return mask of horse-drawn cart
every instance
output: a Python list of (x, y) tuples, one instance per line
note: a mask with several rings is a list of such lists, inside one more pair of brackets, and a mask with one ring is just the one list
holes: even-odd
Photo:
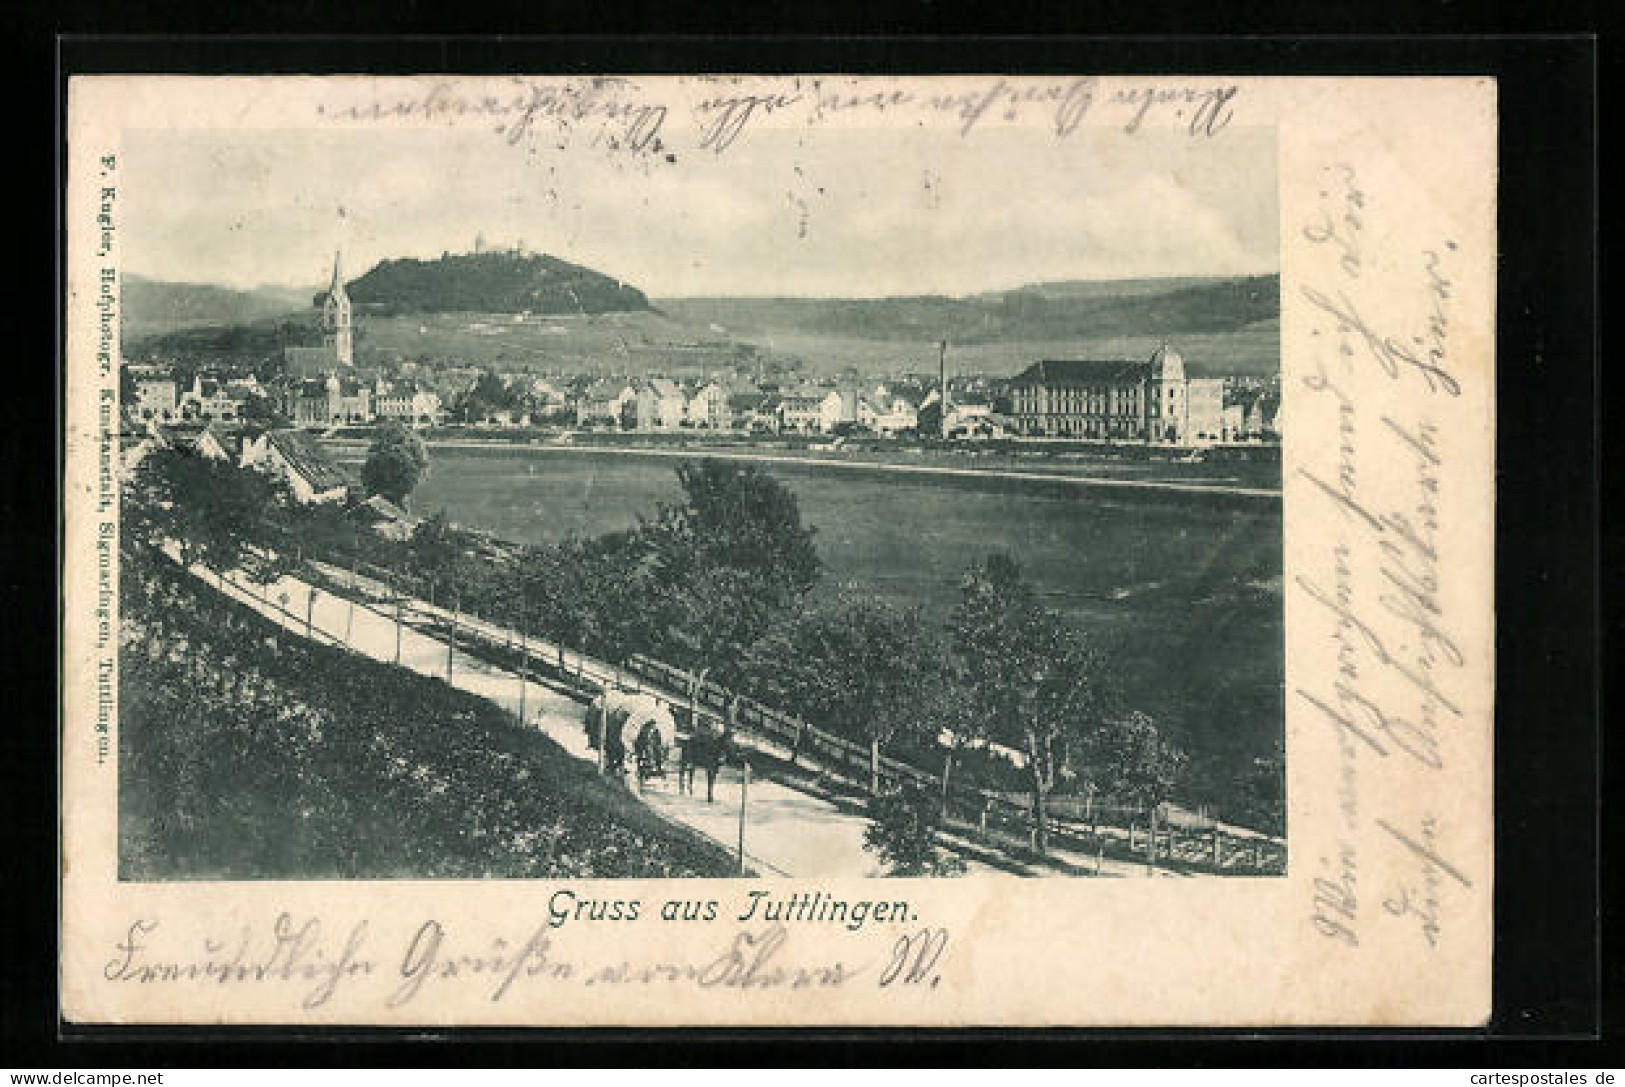
[(677, 746), (676, 726), (670, 711), (651, 695), (610, 688), (604, 691), (589, 704), (585, 719), (589, 742), (593, 748), (602, 750), (604, 766), (607, 772), (620, 776), (625, 774), (627, 753), (631, 753), (639, 791), (649, 779), (664, 776), (669, 755)]

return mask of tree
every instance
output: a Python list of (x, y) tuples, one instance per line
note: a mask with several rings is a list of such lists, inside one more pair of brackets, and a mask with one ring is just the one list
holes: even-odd
[(938, 849), (936, 842), (936, 833), (940, 818), (937, 806), (928, 791), (915, 783), (905, 783), (901, 788), (883, 793), (872, 798), (869, 806), (871, 821), (864, 834), (864, 848), (880, 857), (891, 877), (961, 876), (967, 869), (962, 859)]
[(534, 618), (537, 631), (551, 637), (562, 646), (585, 647), (591, 623), (590, 601), (579, 586), (582, 563), (576, 555), (580, 545), (572, 539), (558, 546), (532, 546), (522, 552), (518, 565), (521, 615)]
[(467, 423), (481, 423), (498, 411), (512, 410), (522, 406), (522, 398), (516, 390), (505, 383), (501, 377), (489, 371), (482, 371), (474, 383), (453, 404), (453, 414)]
[(879, 795), (879, 760), (883, 748), (905, 733), (922, 728), (925, 724), (914, 711), (936, 675), (937, 652), (928, 640), (917, 613), (843, 592), (801, 613), (787, 616), (752, 649), (746, 664), (753, 688), (811, 722), (869, 744), (871, 795)]
[(987, 724), (988, 734), (1024, 752), (1030, 789), (1033, 846), (1041, 856), (1048, 851), (1047, 801), (1071, 752), (1107, 713), (1112, 701), (1104, 660), (1078, 633), (1038, 603), (1013, 560), (1000, 554), (970, 567), (962, 583), (963, 596), (950, 624), (959, 670)]
[(1268, 756), (1254, 758), (1235, 779), (1234, 786), (1237, 808), (1233, 818), (1242, 824), (1269, 834), (1280, 835), (1285, 833), (1285, 766), (1284, 751), (1279, 746)]
[(1083, 754), (1092, 778), (1103, 793), (1152, 811), (1170, 796), (1181, 780), (1186, 763), (1186, 754), (1163, 736), (1155, 722), (1146, 714), (1136, 711), (1109, 718), (1089, 736)]
[(363, 484), (370, 495), (380, 495), (398, 504), (404, 504), (408, 496), (418, 483), (427, 466), (428, 460), (425, 446), (417, 436), (396, 421), (390, 420), (379, 426), (362, 469)]
[(453, 527), (443, 509), (419, 523), (414, 530), (409, 542), (409, 560), (416, 574), (428, 584), (432, 599), (437, 593), (442, 596), (456, 584), (459, 568), (463, 565), (466, 549), (463, 534)]
[(659, 640), (659, 613), (652, 589), (648, 556), (634, 534), (615, 533), (592, 539), (570, 538), (558, 545), (528, 548), (518, 559), (518, 576), (524, 610), (535, 618), (538, 632), (559, 642), (619, 664), (637, 653), (652, 651)]
[(242, 421), (274, 429), (290, 427), (292, 423), (278, 408), (276, 402), (269, 397), (261, 394), (251, 394), (244, 403), (241, 413)]
[(727, 568), (755, 576), (759, 587), (773, 596), (771, 603), (784, 606), (815, 584), (822, 570), (813, 540), (815, 530), (803, 525), (796, 495), (758, 465), (709, 459), (681, 464), (677, 472), (686, 500), (682, 505), (664, 507), (653, 521), (644, 523), (640, 531), (653, 548), (662, 580), (674, 584), (694, 569)]
[(691, 671), (698, 677), (707, 677), (730, 686), (743, 674), (739, 662), (776, 617), (772, 605), (773, 590), (757, 574), (729, 567), (700, 567), (691, 570), (676, 583), (663, 586), (659, 623), (663, 636), (658, 651), (668, 662)]
[(277, 507), (281, 498), (273, 482), (258, 473), (243, 471), (222, 460), (214, 460), (186, 450), (158, 449), (144, 458), (125, 496), (126, 551), (177, 545), (184, 563), (199, 563), (220, 572), (235, 568), (270, 542), (269, 513)]
[(678, 476), (686, 501), (679, 505), (666, 505), (638, 528), (637, 537), (648, 553), (652, 631), (659, 654), (699, 675), (731, 685), (742, 677), (741, 663), (747, 649), (761, 638), (778, 616), (794, 610), (800, 597), (817, 581), (821, 569), (811, 529), (802, 524), (796, 496), (760, 467), (707, 460), (679, 465)]
[(951, 666), (940, 669), (937, 677), (911, 709), (921, 723), (913, 730), (922, 737), (941, 737), (945, 739), (940, 787), (940, 804), (943, 817), (948, 817), (953, 776), (969, 752), (986, 749), (990, 736), (987, 718), (978, 710), (974, 694)]

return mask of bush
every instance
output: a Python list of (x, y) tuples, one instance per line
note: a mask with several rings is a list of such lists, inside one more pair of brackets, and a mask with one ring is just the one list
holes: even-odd
[(967, 866), (960, 858), (936, 847), (936, 831), (940, 818), (940, 801), (925, 788), (911, 783), (872, 798), (870, 802), (871, 823), (864, 835), (865, 849), (878, 855), (886, 866), (888, 875), (903, 877), (946, 877), (964, 875)]

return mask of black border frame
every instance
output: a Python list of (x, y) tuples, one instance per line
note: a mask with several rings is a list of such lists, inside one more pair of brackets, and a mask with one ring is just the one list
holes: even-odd
[[(66, 1042), (57, 1034), (54, 939), (56, 870), (55, 716), (55, 658), (13, 673), (34, 686), (36, 712), (16, 719), (1, 742), (9, 772), (28, 767), (21, 790), (14, 777), (1, 809), (24, 852), (26, 894), (13, 894), (9, 963), (0, 962), (6, 1064), (59, 1066), (476, 1064), (542, 1061), (565, 1064), (936, 1063), (1070, 1063), (1251, 1065), (1325, 1060), (1364, 1065), (1559, 1063), (1564, 1053), (1596, 1061), (1603, 1053), (1575, 1044), (1600, 1037), (1608, 1011), (1600, 994), (1623, 989), (1617, 963), (1605, 969), (1600, 953), (1600, 449), (1596, 132), (1597, 40), (1587, 37), (955, 38), (690, 36), (604, 38), (56, 37), (51, 108), (64, 108), (68, 73), (95, 71), (276, 72), (540, 71), (927, 71), (1282, 74), (1488, 74), (1499, 79), (1501, 105), (1497, 568), (1498, 573), (1495, 1017), (1485, 1031), (642, 1031), (351, 1030), (74, 1028)], [(47, 530), (16, 542), (50, 546), (39, 566), (16, 554), (9, 583), (42, 597), (55, 578), (57, 509), (44, 513), (59, 478), (60, 418), (31, 438), (44, 413), (22, 409), (58, 400), (61, 375), (35, 363), (22, 368), (3, 438), (12, 470), (0, 492), (8, 518), (34, 510)], [(63, 294), (62, 231), (52, 222), (49, 243), (59, 256), (53, 289), (32, 313), (55, 312)], [(60, 200), (61, 136), (51, 127), (49, 150), (50, 203)], [(55, 629), (57, 602), (40, 608), (40, 629)], [(895, 30), (901, 21), (872, 16), (866, 30)], [(1240, 1038), (1270, 1039), (1268, 1050), (1227, 1044)], [(478, 1045), (412, 1046), (428, 1037)], [(236, 16), (215, 11), (213, 21), (230, 30)]]

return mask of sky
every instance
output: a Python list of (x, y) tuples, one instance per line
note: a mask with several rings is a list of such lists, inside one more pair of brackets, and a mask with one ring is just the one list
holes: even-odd
[(335, 250), (343, 249), (346, 278), (356, 278), (381, 259), (469, 251), (478, 233), (493, 245), (521, 244), (626, 280), (653, 298), (717, 295), (859, 297), (973, 293), (1050, 280), (1261, 274), (1278, 271), (1277, 160), (1273, 130), (1236, 127), (1199, 141), (1180, 129), (1083, 128), (1063, 140), (1037, 126), (978, 130), (963, 138), (950, 128), (751, 129), (723, 155), (640, 156), (583, 147), (511, 146), (487, 130), (321, 131), (144, 130), (125, 134), (122, 199), (125, 271), (153, 278), (233, 287), (326, 285)]

